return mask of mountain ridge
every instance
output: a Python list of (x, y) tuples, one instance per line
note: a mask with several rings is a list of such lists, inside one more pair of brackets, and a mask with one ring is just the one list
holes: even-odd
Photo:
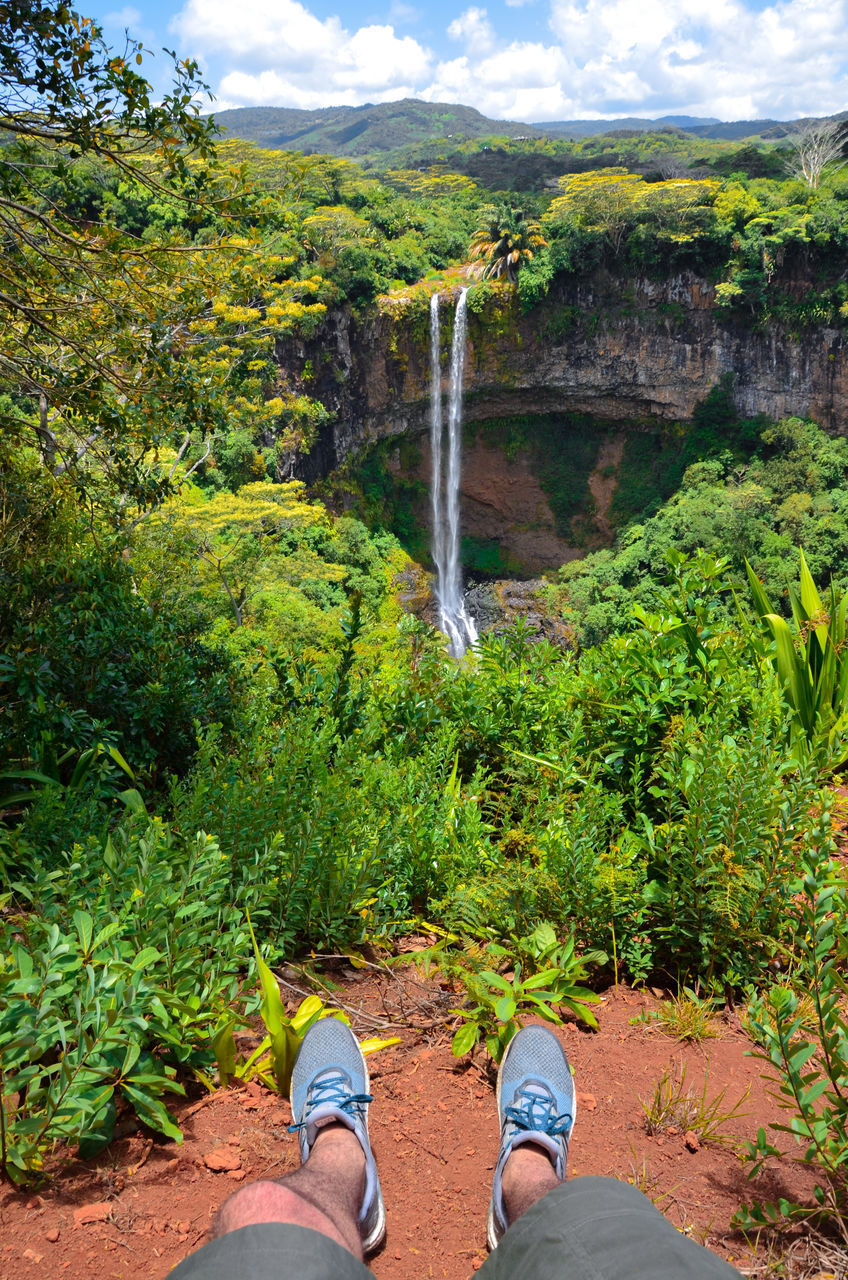
[(429, 103), (414, 99), (403, 99), (391, 103), (330, 107), (308, 110), (269, 107), (239, 108), (213, 113), (218, 124), (229, 134), (272, 149), (290, 149), (356, 156), (391, 150), (397, 147), (438, 137), (480, 137), (492, 135), (514, 137), (543, 137), (543, 133), (531, 125), (521, 122), (494, 120), (463, 104)]
[(744, 121), (722, 121), (718, 118), (671, 114), (654, 119), (630, 116), (607, 120), (595, 119), (535, 122), (497, 120), (463, 104), (434, 103), (408, 98), (387, 103), (305, 109), (282, 107), (240, 107), (212, 113), (224, 133), (273, 150), (296, 150), (357, 158), (389, 152), (408, 145), (442, 139), (501, 137), (523, 140), (550, 138), (581, 138), (621, 131), (680, 130), (694, 137), (729, 140), (760, 138), (776, 141), (809, 124), (847, 118), (848, 111), (829, 117), (809, 117), (794, 121), (781, 121), (770, 118)]

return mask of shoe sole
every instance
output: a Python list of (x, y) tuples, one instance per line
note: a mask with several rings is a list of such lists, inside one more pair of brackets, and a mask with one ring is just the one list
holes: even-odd
[[(376, 1194), (377, 1198), (377, 1214), (375, 1222), (368, 1236), (362, 1240), (362, 1248), (365, 1255), (374, 1252), (382, 1243), (386, 1234), (386, 1212), (379, 1180), (379, 1175), (377, 1174)], [(370, 1075), (365, 1057), (357, 1039), (357, 1046), (359, 1050), (365, 1082), (364, 1093), (370, 1093)], [(368, 1121), (368, 1112), (366, 1112), (365, 1121), (365, 1130), (370, 1149), (370, 1135)]]
[[(499, 1233), (495, 1215), (494, 1194), (493, 1192), (487, 1218), (487, 1245), (490, 1252), (497, 1248), (498, 1243), (505, 1233)], [(501, 1115), (502, 1081), (502, 1062), (498, 1072), (496, 1091), (496, 1099), (499, 1122)], [(569, 1138), (576, 1122), (577, 1110), (577, 1102), (576, 1091), (573, 1089), (572, 1106), (572, 1125), (569, 1131)], [(571, 1075), (571, 1067), (566, 1054), (562, 1051), (566, 1061), (567, 1069)]]

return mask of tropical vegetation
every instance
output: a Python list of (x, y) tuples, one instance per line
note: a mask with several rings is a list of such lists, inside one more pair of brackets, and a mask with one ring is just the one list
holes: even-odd
[[(553, 646), (520, 621), (488, 634), (463, 662), (451, 660), (440, 633), (402, 608), (400, 583), (419, 571), (381, 517), (379, 492), (358, 516), (320, 501), (294, 474), (329, 419), (306, 364), (295, 381), (286, 358), (344, 312), (368, 321), (380, 293), (399, 298), (478, 257), (496, 283), (478, 286), (474, 315), (505, 324), (499, 291), (536, 306), (564, 276), (601, 269), (657, 275), (697, 267), (743, 325), (845, 325), (848, 309), (840, 264), (848, 232), (845, 175), (826, 172), (817, 186), (743, 172), (653, 178), (608, 160), (604, 145), (579, 144), (585, 171), (562, 170), (555, 197), (505, 191), (497, 205), (464, 173), (364, 170), (347, 161), (218, 142), (192, 106), (198, 69), (181, 63), (173, 93), (154, 105), (129, 56), (113, 58), (96, 25), (58, 6), (5, 6), (4, 83), (15, 88), (0, 104), (0, 211), (9, 258), (3, 299), (0, 514), (0, 1169), (19, 1184), (44, 1176), (62, 1143), (90, 1156), (109, 1143), (123, 1112), (179, 1141), (172, 1097), (253, 1071), (284, 1090), (297, 1036), (321, 1008), (283, 1012), (272, 966), (310, 951), (357, 955), (428, 922), (440, 930), (434, 961), (459, 978), (454, 1051), (499, 1054), (524, 1015), (594, 1021), (597, 991), (608, 981), (658, 982), (730, 1005), (750, 1002), (753, 1040), (778, 1075), (798, 1156), (818, 1173), (815, 1204), (751, 1207), (752, 1223), (800, 1213), (845, 1234), (845, 873), (834, 856), (832, 776), (844, 764), (847, 452), (812, 423), (743, 421), (720, 386), (684, 425), (631, 443), (623, 464), (633, 483), (614, 514), (616, 544), (565, 567), (548, 586), (546, 608), (568, 625), (569, 645)], [(236, 1061), (233, 1029), (260, 1014), (268, 1033), (256, 1060)], [(775, 1135), (761, 1134), (750, 1155), (756, 1165), (778, 1157)], [(799, 1022), (800, 992), (813, 994), (815, 1025)], [(802, 266), (811, 285), (799, 298), (786, 283)]]

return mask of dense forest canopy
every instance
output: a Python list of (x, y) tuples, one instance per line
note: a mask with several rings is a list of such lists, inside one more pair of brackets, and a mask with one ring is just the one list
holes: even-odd
[[(846, 944), (845, 878), (835, 865), (829, 781), (846, 759), (845, 555), (848, 550), (848, 454), (813, 423), (740, 420), (727, 384), (662, 437), (629, 441), (613, 546), (551, 573), (544, 606), (564, 624), (564, 648), (542, 641), (521, 621), (486, 636), (461, 664), (449, 659), (440, 633), (402, 608), (399, 583), (423, 575), (386, 524), (380, 493), (351, 513), (330, 509), (293, 476), (329, 416), (303, 368), (296, 382), (280, 356), (284, 340), (317, 339), (340, 313), (366, 322), (379, 296), (456, 282), (475, 256), (485, 269), (474, 293), (478, 319), (506, 288), (530, 310), (562, 280), (604, 267), (621, 280), (696, 271), (715, 285), (715, 306), (741, 326), (772, 328), (780, 342), (803, 330), (848, 330), (848, 175), (837, 151), (810, 180), (789, 140), (738, 144), (662, 130), (575, 140), (540, 137), (423, 141), (374, 165), (221, 139), (195, 109), (198, 67), (176, 62), (174, 89), (156, 104), (136, 67), (136, 44), (114, 55), (97, 26), (66, 6), (2, 3), (0, 55), (0, 372), (0, 1064), (2, 1173), (21, 1183), (37, 1176), (58, 1140), (92, 1153), (110, 1140), (121, 1108), (171, 1137), (179, 1134), (164, 1097), (225, 1070), (222, 1045), (255, 1006), (249, 922), (269, 959), (384, 944), (426, 919), (441, 931), (438, 957), (490, 1012), (454, 1045), (500, 1052), (514, 1025), (480, 983), (492, 964), (554, 965), (564, 994), (579, 980), (684, 983), (698, 1000), (752, 1002), (751, 1027), (787, 1080), (798, 1080), (786, 1046), (805, 1036), (820, 1071), (844, 1082), (846, 1030), (839, 1003)], [(824, 1186), (817, 1213), (846, 1229), (845, 1156), (820, 1137), (807, 1154)], [(844, 1093), (835, 1090), (817, 1122), (844, 1139)], [(804, 990), (819, 1001), (812, 1024), (795, 1017)], [(795, 1101), (809, 1128), (821, 1092)]]

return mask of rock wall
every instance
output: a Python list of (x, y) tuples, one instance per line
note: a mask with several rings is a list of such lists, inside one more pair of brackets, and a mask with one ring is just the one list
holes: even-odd
[[(688, 273), (660, 282), (643, 279), (621, 280), (601, 272), (559, 286), (542, 305), (525, 315), (509, 290), (480, 291), (471, 309), (466, 384), (466, 418), (474, 420), (528, 413), (583, 412), (620, 423), (631, 419), (636, 430), (657, 419), (687, 420), (695, 406), (724, 375), (732, 374), (736, 404), (743, 416), (810, 417), (832, 433), (848, 433), (848, 346), (845, 329), (810, 328), (794, 335), (776, 324), (756, 332), (715, 307), (713, 286), (704, 279)], [(308, 458), (297, 459), (293, 469), (309, 481), (326, 473), (367, 442), (389, 436), (428, 430), (429, 380), (426, 296), (414, 293), (409, 297), (383, 300), (376, 314), (359, 324), (344, 310), (331, 315), (317, 337), (308, 342), (279, 342), (277, 355), (287, 383), (320, 398), (335, 417)], [(446, 378), (450, 307), (444, 294), (443, 363)], [(298, 375), (308, 366), (308, 382)]]
[[(579, 546), (558, 535), (555, 518), (544, 490), (525, 451), (520, 450), (507, 456), (503, 451), (478, 438), (466, 442), (462, 452), (460, 499), (463, 535), (499, 547), (505, 568), (523, 577), (535, 575), (583, 556), (589, 550), (612, 543), (612, 533), (606, 519), (616, 477), (601, 479), (600, 469), (589, 478), (608, 491), (595, 497), (596, 511), (589, 534)], [(429, 490), (433, 470), (429, 436), (422, 439), (416, 466), (404, 472), (398, 450), (390, 452), (386, 458), (389, 470), (408, 479), (417, 479)], [(413, 503), (413, 513), (419, 526), (429, 529), (432, 525), (429, 495)], [(602, 465), (609, 460), (606, 448)]]

